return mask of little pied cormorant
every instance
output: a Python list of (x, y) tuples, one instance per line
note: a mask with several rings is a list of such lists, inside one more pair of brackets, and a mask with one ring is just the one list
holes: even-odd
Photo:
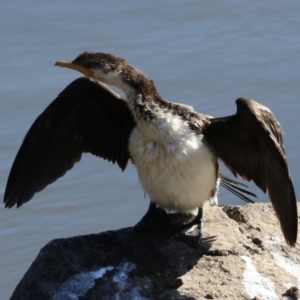
[[(268, 193), (280, 223), (283, 234), (288, 245), (294, 247), (297, 239), (297, 210), (295, 194), (284, 150), (280, 125), (268, 108), (252, 100), (240, 98), (236, 101), (237, 113), (229, 117), (215, 118), (198, 113), (188, 106), (169, 102), (162, 99), (151, 80), (124, 60), (110, 54), (85, 52), (71, 62), (58, 61), (55, 65), (77, 70), (88, 77), (75, 80), (53, 101), (37, 119), (28, 131), (13, 164), (7, 184), (4, 199), (6, 207), (19, 206), (28, 201), (39, 191), (62, 176), (80, 160), (82, 153), (88, 152), (118, 164), (123, 171), (130, 159), (135, 164), (142, 187), (151, 199), (151, 205), (173, 210), (184, 214), (202, 207), (205, 201), (216, 202), (218, 189), (220, 182), (231, 191), (242, 197), (243, 188), (221, 176), (217, 159), (220, 158), (234, 175), (238, 174), (245, 180), (253, 180), (260, 189)], [(112, 85), (122, 89), (126, 96), (125, 101), (102, 84)]]

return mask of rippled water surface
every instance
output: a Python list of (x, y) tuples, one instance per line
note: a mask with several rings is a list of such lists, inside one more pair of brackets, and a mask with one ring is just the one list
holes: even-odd
[[(32, 122), (65, 86), (80, 75), (67, 69), (54, 68), (54, 62), (61, 59), (71, 60), (85, 50), (107, 52), (123, 57), (154, 80), (161, 95), (168, 100), (189, 104), (202, 113), (218, 116), (234, 113), (236, 109), (234, 100), (242, 96), (256, 99), (271, 108), (282, 125), (285, 132), (285, 145), (297, 194), (300, 195), (300, 167), (298, 158), (300, 109), (300, 59), (300, 3), (295, 1), (284, 2), (278, 1), (269, 2), (251, 1), (136, 1), (127, 2), (105, 1), (11, 1), (1, 5), (0, 32), (0, 93), (1, 97), (0, 122), (0, 195), (2, 199), (11, 165), (23, 138)], [(0, 299), (8, 299), (15, 287), (38, 253), (41, 247), (54, 238), (93, 233), (132, 225), (137, 222), (146, 210), (148, 203), (140, 186), (134, 168), (130, 165), (123, 174), (114, 165), (86, 154), (80, 163), (62, 178), (34, 197), (32, 201), (18, 209), (6, 210), (0, 206), (1, 229), (0, 234)], [(221, 189), (219, 198), (220, 204), (242, 204), (234, 197)], [(267, 201), (266, 195), (260, 194), (261, 201)]]

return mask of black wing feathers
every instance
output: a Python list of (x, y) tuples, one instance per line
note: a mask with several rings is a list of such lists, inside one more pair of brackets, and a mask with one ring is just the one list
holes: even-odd
[(35, 121), (26, 135), (13, 164), (7, 184), (4, 199), (6, 207), (19, 206), (31, 199), (35, 193), (43, 189), (48, 185), (63, 175), (79, 161), (83, 152), (88, 152), (118, 164), (123, 171), (129, 159), (128, 144), (129, 135), (135, 123), (125, 101), (94, 82), (86, 78), (79, 78), (66, 87)]
[(211, 145), (217, 156), (221, 158), (234, 175), (237, 173), (246, 180), (253, 180), (257, 186), (261, 188), (265, 193), (268, 190), (271, 201), (278, 217), (287, 243), (291, 246), (295, 245), (297, 237), (297, 213), (296, 198), (283, 147), (283, 143), (280, 126), (270, 110), (252, 100), (244, 99), (237, 99), (237, 114), (228, 117), (211, 119), (211, 123), (206, 129), (204, 133), (207, 142)]

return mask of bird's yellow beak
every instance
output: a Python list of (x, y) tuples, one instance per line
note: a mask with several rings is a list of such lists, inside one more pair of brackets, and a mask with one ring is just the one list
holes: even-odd
[(94, 72), (91, 70), (82, 66), (71, 62), (62, 61), (58, 61), (55, 63), (55, 67), (56, 66), (67, 68), (73, 69), (80, 72), (89, 77), (93, 77), (94, 76)]

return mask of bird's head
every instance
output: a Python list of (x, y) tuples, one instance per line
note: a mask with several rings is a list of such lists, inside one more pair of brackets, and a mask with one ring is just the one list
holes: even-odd
[(85, 52), (81, 54), (74, 60), (70, 62), (64, 61), (59, 61), (55, 63), (55, 66), (59, 66), (76, 70), (97, 81), (120, 88), (127, 96), (139, 93), (150, 96), (159, 97), (152, 81), (147, 78), (143, 73), (129, 64), (123, 59), (110, 54), (102, 53)]
[(133, 73), (140, 72), (131, 66), (123, 59), (110, 54), (100, 53), (85, 52), (80, 54), (76, 59), (70, 62), (66, 61), (58, 61), (54, 64), (57, 66), (73, 69), (78, 71), (91, 78), (107, 84), (116, 86), (122, 89), (126, 93), (127, 91), (128, 79), (131, 78)]

